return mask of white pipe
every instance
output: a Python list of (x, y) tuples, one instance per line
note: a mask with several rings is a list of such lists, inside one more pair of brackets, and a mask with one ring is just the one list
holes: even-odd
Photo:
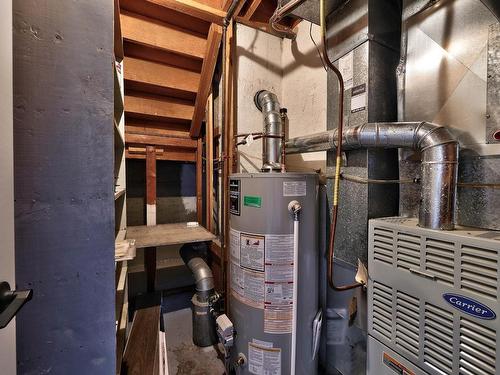
[(293, 242), (293, 297), (292, 320), (292, 334), (290, 375), (295, 375), (296, 359), (297, 323), (298, 286), (299, 248), (299, 226), (300, 222), (299, 217), (299, 213), (301, 209), (300, 203), (296, 201), (291, 201), (288, 206), (288, 211), (294, 215), (294, 229), (293, 233), (294, 237)]
[(296, 351), (297, 322), (297, 314), (298, 292), (298, 255), (299, 233), (299, 224), (300, 222), (297, 214), (297, 218), (294, 222), (294, 240), (293, 249), (294, 255), (293, 284), (293, 304), (292, 327), (292, 333), (291, 356), (291, 375), (295, 375)]

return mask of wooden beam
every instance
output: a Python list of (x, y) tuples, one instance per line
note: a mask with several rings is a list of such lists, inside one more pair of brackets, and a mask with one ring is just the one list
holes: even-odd
[(189, 130), (189, 125), (183, 124), (173, 123), (157, 122), (138, 119), (130, 118), (126, 118), (125, 123), (125, 132), (131, 134), (140, 134), (160, 136), (169, 137), (181, 138), (185, 138), (190, 139)]
[(136, 144), (153, 145), (175, 147), (180, 148), (197, 149), (197, 141), (193, 139), (189, 139), (172, 137), (157, 136), (151, 135), (138, 134), (134, 134), (126, 133), (125, 138), (126, 144)]
[(244, 19), (249, 20), (250, 20), (253, 15), (259, 6), (262, 2), (262, 0), (252, 0), (249, 5), (243, 16)]
[(222, 36), (222, 28), (216, 24), (212, 24), (211, 29), (210, 27), (207, 43), (207, 49), (205, 54), (206, 58), (204, 59), (202, 68), (199, 88), (195, 104), (190, 133), (192, 137), (198, 137), (200, 132), (201, 126), (203, 119), (207, 100), (211, 87), (215, 67), (217, 60), (219, 48)]
[(133, 57), (125, 57), (124, 62), (126, 68), (124, 71), (124, 77), (126, 81), (126, 85), (134, 84), (135, 88), (141, 91), (154, 93), (171, 96), (184, 96), (192, 94), (193, 99), (198, 90), (200, 79), (200, 74), (177, 67), (163, 64), (157, 62), (149, 61)]
[[(186, 149), (182, 149), (168, 148), (170, 149), (159, 151), (157, 148), (156, 155), (156, 160), (175, 161), (192, 162), (196, 162), (195, 152)], [(135, 151), (133, 152), (127, 149), (126, 154), (126, 159), (133, 159), (146, 160), (146, 154), (145, 149), (141, 152)]]
[(194, 111), (194, 107), (191, 102), (184, 100), (168, 97), (127, 91), (125, 95), (125, 114), (135, 117), (150, 119), (160, 121), (181, 121), (188, 122), (192, 120)]
[[(157, 181), (156, 176), (156, 150), (154, 146), (148, 145), (146, 149), (146, 222), (147, 226), (156, 226), (156, 185)], [(144, 259), (146, 274), (148, 292), (154, 292), (155, 288), (156, 274), (156, 247), (152, 247), (144, 249)]]
[(138, 58), (170, 65), (182, 68), (182, 69), (200, 73), (202, 66), (202, 60), (198, 59), (194, 59), (173, 53), (161, 50), (126, 41), (124, 41), (124, 45), (125, 55)]
[(121, 16), (122, 33), (125, 40), (170, 52), (176, 53), (195, 58), (202, 59), (205, 57), (205, 52), (207, 43), (204, 37), (172, 25), (163, 22), (126, 11), (122, 11)]
[(222, 25), (224, 17), (226, 16), (226, 12), (222, 10), (200, 2), (191, 0), (146, 0), (146, 1), (192, 16), (205, 21)]
[(213, 117), (213, 97), (210, 93), (207, 103), (206, 133), (205, 137), (206, 157), (205, 155), (206, 163), (206, 221), (205, 226), (208, 231), (212, 232), (213, 200), (214, 200), (213, 193), (213, 177), (214, 173), (213, 164)]
[(202, 159), (203, 147), (202, 139), (201, 137), (197, 139), (196, 162), (196, 188), (197, 206), (196, 204), (197, 212), (197, 219), (198, 223), (202, 224), (203, 220), (203, 204), (202, 200), (203, 182), (202, 178), (203, 164), (203, 157)]

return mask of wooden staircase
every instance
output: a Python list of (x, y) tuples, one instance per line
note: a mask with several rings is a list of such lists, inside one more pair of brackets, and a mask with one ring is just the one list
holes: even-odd
[[(155, 145), (157, 159), (195, 162), (198, 144), (195, 139), (199, 138), (222, 37), (222, 23), (232, 0), (120, 0), (120, 26), (123, 39), (125, 92), (125, 128), (126, 158), (146, 159), (146, 145)], [(268, 30), (267, 21), (276, 7), (276, 0), (252, 0), (242, 4), (237, 12), (236, 20), (260, 29)]]

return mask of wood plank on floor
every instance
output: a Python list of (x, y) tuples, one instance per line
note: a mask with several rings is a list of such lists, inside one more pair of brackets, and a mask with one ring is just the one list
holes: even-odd
[(155, 371), (157, 364), (159, 353), (158, 349), (159, 341), (160, 313), (160, 306), (154, 306), (148, 308), (140, 309), (135, 312), (129, 337), (126, 344), (121, 373), (129, 375), (133, 374), (150, 375), (157, 375)]

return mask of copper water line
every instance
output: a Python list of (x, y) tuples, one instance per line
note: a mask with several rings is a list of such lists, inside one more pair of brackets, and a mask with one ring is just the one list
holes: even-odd
[(343, 132), (344, 93), (344, 83), (342, 75), (338, 68), (332, 63), (328, 56), (328, 50), (326, 32), (325, 0), (320, 0), (320, 17), (322, 41), (323, 53), (323, 59), (331, 70), (337, 75), (339, 89), (338, 106), (338, 121), (337, 134), (339, 134), (340, 140), (336, 149), (336, 165), (333, 196), (332, 217), (330, 231), (328, 253), (328, 272), (327, 276), (329, 285), (333, 290), (340, 291), (348, 290), (363, 286), (365, 284), (356, 282), (352, 284), (337, 286), (334, 281), (334, 250), (335, 238), (338, 216), (338, 207), (341, 163), (342, 161), (342, 143), (341, 139)]

